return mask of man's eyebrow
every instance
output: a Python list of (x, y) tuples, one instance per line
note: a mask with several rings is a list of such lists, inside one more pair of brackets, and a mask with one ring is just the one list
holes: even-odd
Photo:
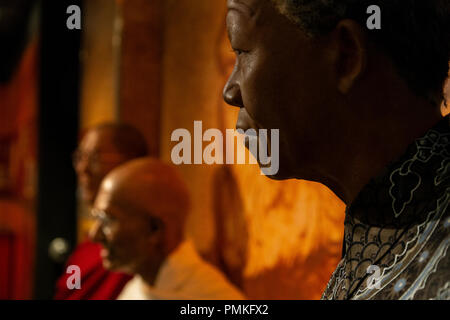
[(246, 3), (241, 0), (229, 0), (228, 3), (228, 10), (230, 11), (235, 10), (249, 15), (252, 16), (255, 14), (255, 10), (250, 5)]

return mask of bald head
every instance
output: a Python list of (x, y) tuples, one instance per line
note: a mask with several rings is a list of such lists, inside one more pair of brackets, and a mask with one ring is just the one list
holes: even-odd
[(183, 240), (184, 232), (184, 222), (189, 210), (189, 195), (185, 184), (174, 166), (166, 164), (158, 160), (150, 158), (144, 158), (131, 161), (115, 169), (105, 177), (101, 185), (94, 207), (107, 212), (109, 208), (119, 212), (127, 219), (143, 218), (145, 216), (161, 221), (164, 232), (164, 241), (169, 251), (173, 249)]

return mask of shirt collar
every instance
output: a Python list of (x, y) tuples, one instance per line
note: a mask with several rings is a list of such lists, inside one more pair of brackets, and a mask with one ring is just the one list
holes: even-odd
[[(146, 286), (145, 291), (155, 299), (174, 299), (178, 297), (178, 293), (192, 273), (193, 268), (198, 264), (199, 257), (193, 243), (189, 240), (185, 240), (167, 257), (161, 266), (156, 279), (154, 286)], [(184, 298), (180, 296), (179, 298)]]
[(450, 116), (446, 116), (422, 137), (414, 141), (407, 149), (404, 155), (390, 165), (377, 177), (371, 180), (361, 191), (355, 200), (347, 209), (347, 218), (355, 218), (361, 223), (377, 226), (390, 226), (397, 228), (407, 226), (413, 223), (420, 223), (427, 217), (421, 216), (428, 199), (443, 193), (449, 185), (450, 171)]

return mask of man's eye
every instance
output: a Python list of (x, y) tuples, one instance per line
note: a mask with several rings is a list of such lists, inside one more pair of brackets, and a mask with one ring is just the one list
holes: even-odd
[(235, 56), (239, 56), (242, 55), (242, 54), (247, 52), (248, 51), (237, 49), (233, 49), (233, 52), (237, 55)]

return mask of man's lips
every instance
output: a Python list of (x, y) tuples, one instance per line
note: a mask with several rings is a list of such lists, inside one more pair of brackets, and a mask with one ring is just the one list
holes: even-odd
[[(252, 119), (245, 108), (242, 108), (239, 113), (239, 114), (236, 125), (236, 129), (241, 131), (241, 129), (244, 134), (244, 144), (246, 148), (250, 150), (250, 142), (253, 141), (258, 141), (259, 137), (258, 126), (256, 122)], [(253, 155), (256, 156), (258, 155)]]

